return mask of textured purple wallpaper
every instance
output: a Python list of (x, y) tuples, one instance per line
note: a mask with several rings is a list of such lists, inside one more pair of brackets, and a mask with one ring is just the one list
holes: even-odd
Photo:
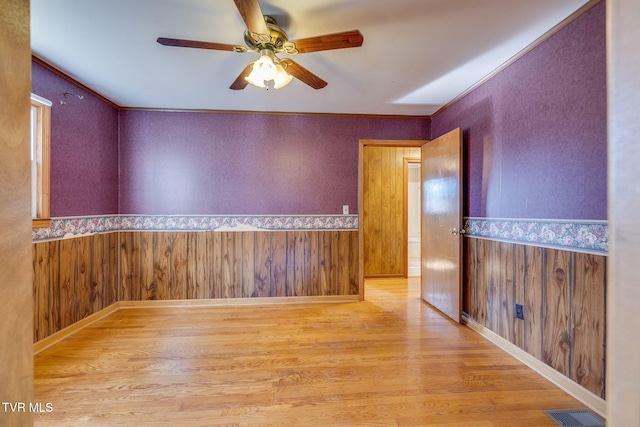
[[(36, 63), (32, 63), (32, 92), (52, 101), (51, 121), (51, 217), (112, 214), (118, 213), (118, 111), (106, 103)], [(59, 104), (66, 93), (84, 96), (82, 100), (71, 96), (67, 96), (65, 105)]]
[(292, 215), (341, 214), (343, 205), (348, 204), (352, 214), (357, 212), (358, 139), (425, 139), (430, 132), (428, 118), (395, 118), (348, 116), (211, 113), (201, 112), (160, 112), (131, 110), (120, 112), (120, 214)]
[(587, 219), (606, 220), (607, 214), (606, 60), (605, 5), (603, 1), (520, 59), (463, 98), (432, 118), (432, 139), (460, 126), (464, 133), (467, 197), (464, 215), (475, 217), (572, 219)]

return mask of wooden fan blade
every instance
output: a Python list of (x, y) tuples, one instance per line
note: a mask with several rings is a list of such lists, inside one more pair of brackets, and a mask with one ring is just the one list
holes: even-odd
[(291, 54), (312, 52), (337, 49), (360, 47), (363, 42), (363, 37), (359, 30), (353, 30), (344, 32), (295, 40), (286, 42), (283, 47), (284, 51)]
[(244, 90), (249, 83), (245, 78), (251, 73), (253, 65), (254, 65), (254, 61), (251, 61), (245, 68), (232, 84), (229, 89), (236, 90)]
[(288, 58), (286, 58), (281, 61), (284, 67), (286, 72), (298, 79), (304, 83), (317, 90), (326, 87), (328, 83), (309, 71), (305, 68)]
[(257, 41), (268, 42), (271, 40), (261, 8), (257, 0), (234, 0), (239, 12), (243, 19), (252, 38)]
[(239, 52), (246, 52), (248, 49), (242, 46), (226, 44), (188, 40), (176, 39), (160, 37), (157, 40), (158, 43), (165, 46), (186, 47), (193, 48), (206, 49), (226, 51)]

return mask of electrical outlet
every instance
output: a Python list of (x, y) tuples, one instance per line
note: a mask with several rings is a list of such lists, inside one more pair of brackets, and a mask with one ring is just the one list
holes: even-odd
[(348, 215), (349, 213), (349, 205), (343, 205), (342, 209), (343, 211), (343, 215)]
[(516, 302), (515, 306), (515, 310), (516, 318), (524, 320), (523, 305), (521, 304), (517, 304)]

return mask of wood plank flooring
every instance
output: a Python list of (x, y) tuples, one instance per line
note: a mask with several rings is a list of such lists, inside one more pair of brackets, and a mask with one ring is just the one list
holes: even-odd
[(454, 324), (419, 300), (419, 280), (369, 280), (366, 284), (366, 302), (259, 306), (121, 309), (35, 356), (35, 402), (50, 403), (54, 411), (36, 414), (35, 426), (365, 426), (557, 426), (542, 410), (584, 407), (580, 403), (466, 327)]

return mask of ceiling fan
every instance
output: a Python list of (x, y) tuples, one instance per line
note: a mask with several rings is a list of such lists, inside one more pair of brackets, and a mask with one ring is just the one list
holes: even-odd
[(247, 28), (244, 35), (246, 46), (159, 37), (156, 41), (165, 46), (185, 47), (227, 51), (242, 53), (247, 52), (258, 52), (260, 56), (257, 60), (250, 62), (231, 85), (229, 89), (238, 90), (243, 89), (250, 83), (256, 86), (268, 89), (271, 81), (276, 89), (284, 86), (290, 82), (294, 77), (315, 89), (320, 89), (325, 87), (328, 83), (289, 58), (280, 59), (275, 54), (282, 53), (293, 55), (328, 50), (358, 47), (363, 44), (363, 36), (358, 30), (354, 30), (295, 40), (289, 40), (284, 30), (278, 26), (272, 17), (263, 15), (258, 0), (233, 0)]

